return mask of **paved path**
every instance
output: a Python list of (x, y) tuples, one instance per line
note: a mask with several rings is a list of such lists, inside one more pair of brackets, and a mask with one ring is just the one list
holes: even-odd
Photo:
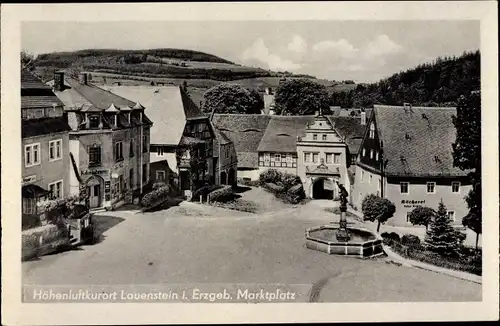
[(307, 228), (331, 222), (339, 218), (324, 211), (323, 206), (310, 203), (276, 213), (252, 214), (232, 211), (190, 203), (183, 203), (166, 211), (144, 214), (135, 214), (127, 211), (103, 213), (96, 217), (103, 233), (103, 240), (95, 245), (82, 247), (78, 250), (42, 257), (39, 261), (23, 262), (23, 284), (77, 284), (81, 285), (102, 284), (205, 283), (271, 283), (314, 284), (317, 291), (314, 301), (340, 302), (395, 301), (468, 301), (481, 300), (481, 285), (426, 271), (388, 264), (384, 259), (363, 260), (355, 258), (331, 256), (304, 248), (304, 233)]

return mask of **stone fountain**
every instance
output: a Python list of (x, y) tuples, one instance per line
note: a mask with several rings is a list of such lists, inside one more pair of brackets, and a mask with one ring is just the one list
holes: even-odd
[(353, 227), (347, 227), (347, 217), (346, 219), (348, 193), (344, 186), (337, 182), (340, 192), (340, 213), (339, 226), (328, 225), (312, 228), (306, 230), (306, 247), (310, 249), (325, 252), (329, 254), (344, 255), (350, 255), (367, 258), (377, 256), (383, 254), (382, 243), (382, 238), (375, 233), (365, 229)]

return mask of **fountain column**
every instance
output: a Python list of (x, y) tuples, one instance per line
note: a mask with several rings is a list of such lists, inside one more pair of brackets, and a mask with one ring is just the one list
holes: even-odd
[(347, 207), (347, 198), (348, 194), (345, 188), (345, 187), (337, 182), (337, 184), (340, 190), (340, 215), (339, 228), (336, 234), (336, 237), (338, 241), (343, 242), (348, 242), (350, 238), (350, 236), (347, 229), (347, 221), (346, 217)]

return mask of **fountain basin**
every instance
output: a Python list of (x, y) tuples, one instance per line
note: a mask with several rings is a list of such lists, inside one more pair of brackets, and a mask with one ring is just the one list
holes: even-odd
[(306, 247), (309, 249), (315, 250), (331, 254), (353, 256), (364, 258), (374, 257), (383, 254), (382, 242), (382, 238), (377, 234), (368, 230), (349, 226), (348, 231), (350, 235), (350, 240), (346, 242), (339, 242), (336, 238), (336, 234), (338, 227), (330, 225), (320, 226), (321, 227), (310, 228), (306, 230)]

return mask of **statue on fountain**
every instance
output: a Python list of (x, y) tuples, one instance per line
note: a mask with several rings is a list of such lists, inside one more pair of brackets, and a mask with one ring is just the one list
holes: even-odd
[(338, 182), (336, 182), (340, 190), (340, 215), (339, 228), (336, 235), (337, 240), (345, 242), (349, 241), (350, 237), (350, 236), (347, 229), (346, 210), (347, 212), (347, 201), (348, 193), (344, 186), (337, 181)]

